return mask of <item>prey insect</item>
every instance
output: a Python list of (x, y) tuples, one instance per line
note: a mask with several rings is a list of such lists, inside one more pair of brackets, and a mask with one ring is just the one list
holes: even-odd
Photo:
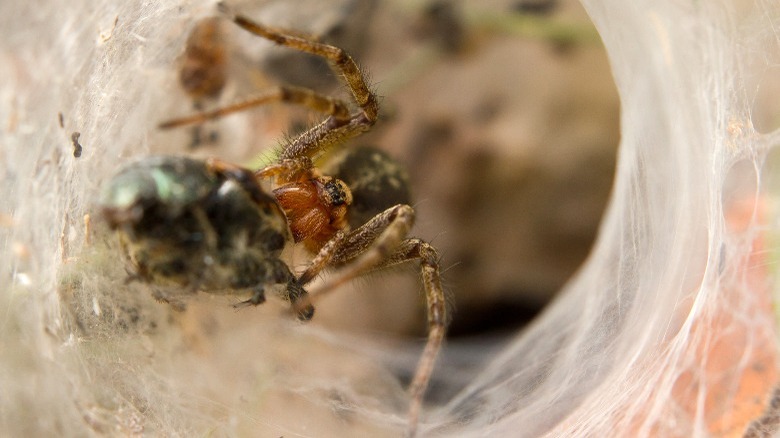
[[(424, 396), (445, 334), (447, 318), (437, 250), (423, 240), (408, 237), (416, 213), (409, 204), (408, 181), (401, 167), (384, 152), (363, 148), (345, 149), (342, 159), (330, 165), (330, 174), (314, 164), (319, 156), (371, 128), (378, 118), (378, 100), (355, 61), (341, 49), (279, 29), (263, 26), (243, 16), (224, 11), (242, 29), (286, 47), (325, 58), (347, 85), (355, 105), (302, 88), (281, 86), (235, 104), (161, 123), (162, 129), (190, 125), (272, 102), (284, 102), (300, 105), (325, 115), (325, 120), (289, 141), (272, 164), (254, 171), (213, 159), (204, 162), (180, 157), (152, 157), (133, 164), (121, 171), (109, 184), (103, 198), (103, 212), (109, 224), (118, 232), (139, 279), (205, 291), (249, 292), (250, 298), (239, 305), (258, 305), (265, 300), (265, 289), (279, 284), (298, 318), (306, 321), (314, 315), (313, 301), (356, 277), (375, 270), (414, 261), (419, 263), (427, 304), (428, 338), (409, 388), (407, 436), (415, 436)], [(286, 243), (301, 244), (313, 255), (306, 269), (296, 276), (278, 256)], [(324, 270), (333, 271), (311, 295), (304, 288)], [(260, 186), (262, 180), (269, 180), (274, 188), (269, 195)]]

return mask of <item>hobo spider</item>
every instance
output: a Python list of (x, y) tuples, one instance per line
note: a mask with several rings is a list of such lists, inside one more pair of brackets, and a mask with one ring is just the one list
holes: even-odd
[[(376, 95), (370, 90), (367, 79), (352, 58), (340, 48), (299, 36), (290, 32), (261, 25), (220, 5), (223, 13), (244, 30), (286, 47), (325, 58), (347, 85), (357, 107), (353, 113), (347, 103), (303, 88), (282, 86), (234, 104), (161, 123), (160, 128), (169, 128), (200, 123), (232, 113), (273, 102), (285, 102), (303, 106), (328, 116), (322, 122), (289, 141), (273, 164), (254, 172), (256, 180), (269, 179), (276, 185), (271, 194), (284, 214), (293, 242), (302, 244), (314, 255), (306, 270), (296, 278), (294, 287), (301, 289), (325, 269), (336, 268), (335, 272), (309, 295), (301, 291), (288, 295), (297, 314), (311, 317), (312, 302), (344, 283), (371, 271), (415, 260), (419, 261), (427, 304), (428, 338), (409, 389), (411, 399), (408, 414), (408, 436), (415, 435), (424, 395), (445, 335), (447, 319), (444, 295), (441, 285), (438, 253), (431, 245), (419, 239), (407, 237), (415, 218), (414, 208), (404, 203), (388, 206), (365, 222), (350, 229), (348, 215), (353, 199), (351, 188), (340, 179), (325, 175), (314, 165), (314, 160), (321, 154), (370, 129), (377, 119), (379, 107)], [(225, 163), (213, 160), (208, 167), (223, 175), (243, 174)], [(257, 305), (265, 300), (260, 288), (244, 305)]]

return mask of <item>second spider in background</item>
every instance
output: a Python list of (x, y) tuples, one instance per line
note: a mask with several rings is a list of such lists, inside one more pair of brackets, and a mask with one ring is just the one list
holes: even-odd
[[(179, 81), (181, 86), (193, 101), (193, 106), (196, 111), (204, 110), (208, 102), (217, 100), (224, 89), (227, 78), (228, 53), (226, 37), (223, 27), (224, 21), (221, 17), (209, 17), (199, 20), (193, 27), (188, 36), (179, 71)], [(192, 127), (192, 141), (189, 148), (194, 149), (206, 143), (213, 143), (217, 141), (218, 135), (215, 130), (204, 136), (201, 124)]]
[[(407, 436), (415, 436), (422, 403), (446, 331), (447, 314), (437, 251), (423, 240), (408, 237), (416, 215), (409, 203), (407, 176), (398, 164), (382, 151), (365, 148), (347, 148), (327, 174), (314, 164), (323, 154), (371, 128), (378, 118), (379, 104), (362, 71), (344, 50), (291, 32), (264, 26), (222, 7), (222, 11), (244, 30), (283, 46), (324, 58), (347, 85), (355, 105), (302, 88), (282, 85), (234, 104), (161, 123), (163, 129), (195, 124), (276, 101), (300, 105), (326, 115), (325, 120), (285, 143), (273, 163), (255, 172), (217, 160), (152, 159), (130, 167), (124, 178), (137, 190), (124, 192), (116, 177), (104, 208), (110, 224), (122, 234), (124, 246), (142, 281), (170, 283), (206, 291), (251, 291), (251, 297), (240, 305), (257, 305), (265, 301), (265, 287), (285, 283), (287, 297), (300, 319), (307, 320), (314, 314), (313, 302), (342, 284), (368, 272), (408, 262), (419, 261), (427, 304), (428, 338), (409, 388)], [(304, 272), (296, 276), (280, 260), (279, 238), (302, 244), (313, 256)], [(324, 270), (334, 270), (310, 296), (304, 288)], [(174, 231), (185, 217), (191, 228), (178, 238)], [(274, 183), (270, 197), (260, 187), (262, 179)], [(257, 229), (267, 230), (275, 239), (271, 248)], [(167, 239), (165, 249), (148, 250), (161, 239)], [(176, 254), (193, 262), (188, 264), (177, 263)], [(245, 216), (237, 223), (232, 219), (239, 210)], [(143, 178), (151, 189), (136, 183)], [(176, 186), (194, 195), (177, 193)], [(144, 218), (158, 217), (152, 224)]]

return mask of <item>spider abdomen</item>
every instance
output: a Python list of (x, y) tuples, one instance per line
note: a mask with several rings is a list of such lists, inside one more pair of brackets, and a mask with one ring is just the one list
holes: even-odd
[(322, 171), (325, 172), (344, 182), (350, 188), (353, 200), (347, 216), (350, 227), (354, 229), (364, 224), (373, 217), (391, 207), (400, 204), (411, 204), (409, 176), (403, 166), (395, 159), (383, 151), (371, 147), (364, 146), (345, 149), (334, 157)]

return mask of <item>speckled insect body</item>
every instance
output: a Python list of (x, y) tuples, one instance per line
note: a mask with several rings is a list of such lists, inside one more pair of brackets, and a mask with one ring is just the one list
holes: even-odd
[[(269, 285), (284, 284), (287, 298), (294, 302), (306, 293), (295, 282), (295, 277), (279, 256), (290, 236), (286, 220), (273, 198), (264, 192), (246, 170), (180, 157), (150, 157), (126, 166), (110, 182), (104, 191), (101, 204), (109, 225), (119, 232), (121, 243), (140, 280), (162, 285), (176, 286), (190, 290), (233, 293), (250, 290), (252, 296), (246, 303), (259, 304), (265, 300), (264, 291)], [(298, 314), (305, 320), (312, 315)]]

